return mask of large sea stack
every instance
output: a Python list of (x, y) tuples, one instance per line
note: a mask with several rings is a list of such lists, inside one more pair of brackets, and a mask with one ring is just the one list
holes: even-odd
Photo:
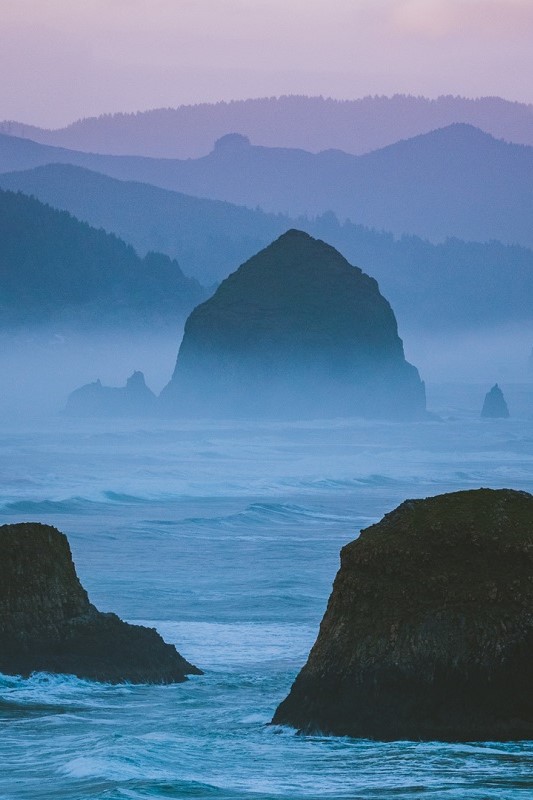
[(336, 249), (300, 231), (290, 230), (224, 280), (213, 296), (189, 315), (172, 379), (161, 395), (162, 406), (167, 413), (192, 416), (239, 417), (269, 416), (277, 418), (355, 416), (396, 419), (414, 418), (425, 412), (425, 391), (416, 368), (406, 361), (394, 313), (381, 294), (375, 280), (349, 264)]
[(125, 623), (112, 613), (101, 613), (92, 605), (76, 574), (68, 542), (64, 534), (51, 526), (33, 523), (0, 526), (0, 672), (26, 676), (35, 671), (66, 673), (93, 680), (115, 683), (172, 683), (185, 681), (188, 674), (201, 674), (200, 670), (189, 663), (153, 629)]
[(294, 726), (305, 731), (390, 740), (399, 739), (461, 741), (533, 739), (533, 495), (520, 491), (479, 489), (443, 495), (429, 499), (406, 501), (341, 550), (341, 565), (316, 642), (288, 697), (278, 708), (272, 722)]

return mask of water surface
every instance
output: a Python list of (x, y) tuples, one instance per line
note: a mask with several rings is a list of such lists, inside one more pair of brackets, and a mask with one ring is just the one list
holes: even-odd
[(68, 535), (79, 575), (97, 607), (115, 611), (128, 620), (153, 625), (189, 659), (205, 670), (205, 675), (171, 687), (98, 685), (65, 676), (0, 677), (0, 797), (4, 800), (187, 798), (279, 800), (334, 798), (377, 800), (392, 798), (522, 800), (533, 797), (533, 743), (384, 743), (296, 735), (293, 730), (266, 725), (304, 661), (315, 638), (338, 565), (340, 547), (403, 500), (482, 486), (533, 490), (533, 390), (518, 386), (513, 402), (520, 413), (508, 421), (479, 421), (475, 393), (442, 388), (431, 397), (441, 419), (404, 425), (345, 420), (299, 423), (81, 422), (60, 419), (0, 427), (0, 523), (33, 520), (54, 524)]

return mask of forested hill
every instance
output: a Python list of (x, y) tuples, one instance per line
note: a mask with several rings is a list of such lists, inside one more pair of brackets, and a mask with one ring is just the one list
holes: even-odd
[(150, 253), (141, 259), (133, 248), (114, 235), (93, 228), (64, 211), (59, 211), (23, 194), (0, 190), (0, 307), (2, 326), (58, 319), (74, 324), (146, 324), (178, 322), (199, 302), (205, 298), (206, 292), (196, 280), (184, 277), (177, 262), (160, 253)]
[(0, 187), (34, 196), (56, 208), (65, 210), (95, 227), (114, 233), (133, 246), (141, 256), (152, 250), (165, 253), (179, 262), (186, 274), (194, 277), (204, 285), (208, 286), (223, 279), (243, 262), (286, 230), (295, 226), (287, 216), (271, 214), (224, 202), (195, 197), (139, 182), (118, 180), (97, 172), (67, 164), (52, 163), (29, 170), (0, 174)]

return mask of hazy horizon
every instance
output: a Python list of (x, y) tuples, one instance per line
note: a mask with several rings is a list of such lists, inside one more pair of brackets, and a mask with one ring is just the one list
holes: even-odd
[(116, 112), (133, 112), (162, 107), (293, 94), (350, 99), (373, 95), (413, 94), (431, 98), (447, 94), (470, 97), (499, 96), (512, 101), (533, 103), (533, 89), (528, 77), (533, 69), (533, 5), (526, 0), (334, 0), (326, 5), (316, 0), (300, 0), (247, 3), (243, 0), (201, 0), (176, 4), (170, 0), (117, 2), (110, 4), (97, 0), (75, 7), (63, 0), (52, 0), (44, 5), (36, 0), (22, 0), (16, 4), (0, 0), (3, 46), (0, 52), (0, 67), (11, 78), (0, 86), (0, 119), (57, 128), (84, 117)]

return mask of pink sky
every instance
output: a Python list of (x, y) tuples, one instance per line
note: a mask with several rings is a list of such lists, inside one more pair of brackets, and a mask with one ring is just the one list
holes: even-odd
[(370, 94), (412, 93), (434, 97), (440, 94), (495, 95), (533, 103), (533, 0), (0, 0), (0, 117), (49, 126), (61, 125), (80, 117), (121, 110), (130, 111), (189, 103), (294, 93), (354, 98)]

